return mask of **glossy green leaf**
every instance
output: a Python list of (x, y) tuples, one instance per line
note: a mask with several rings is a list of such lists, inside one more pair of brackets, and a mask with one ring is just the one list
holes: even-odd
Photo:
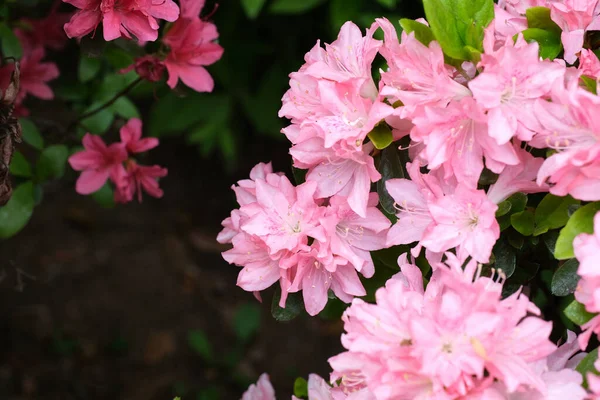
[(199, 330), (193, 330), (188, 333), (188, 344), (192, 350), (193, 350), (199, 355), (207, 362), (211, 362), (213, 358), (213, 352), (211, 344), (207, 336), (203, 331)]
[(79, 81), (84, 83), (90, 81), (96, 77), (100, 71), (102, 64), (101, 58), (89, 57), (83, 53), (79, 60), (78, 71), (78, 75)]
[(32, 169), (30, 164), (28, 160), (24, 157), (22, 153), (16, 150), (13, 154), (12, 159), (10, 165), (10, 173), (15, 176), (30, 178), (32, 175)]
[(51, 179), (59, 179), (64, 175), (66, 164), (69, 154), (68, 148), (64, 145), (53, 145), (44, 149), (41, 153), (36, 166), (36, 179), (43, 182), (43, 181)]
[(308, 397), (308, 383), (305, 378), (299, 377), (295, 379), (294, 386), (294, 396), (300, 399), (307, 399)]
[(471, 56), (470, 52), (465, 49), (466, 45), (481, 52), (483, 40), (483, 30), (494, 17), (494, 0), (474, 0), (470, 1), (456, 0), (422, 0), (427, 20), (435, 37), (440, 44), (446, 55), (458, 60), (468, 60)]
[(512, 195), (507, 199), (511, 204), (511, 213), (514, 213), (519, 212), (524, 210), (527, 204), (528, 199), (526, 194), (524, 194), (519, 192)]
[(387, 213), (395, 215), (397, 211), (394, 206), (395, 201), (389, 194), (385, 186), (385, 184), (388, 180), (398, 178), (404, 178), (404, 173), (401, 162), (398, 149), (394, 146), (390, 146), (382, 150), (378, 170), (383, 177), (377, 182), (377, 188), (380, 204)]
[(570, 205), (580, 203), (580, 201), (574, 199), (570, 196), (563, 197), (559, 197), (551, 194), (547, 194), (537, 207), (535, 211), (535, 226), (534, 235), (540, 235), (552, 229), (556, 229), (564, 226), (567, 222), (569, 218), (568, 211)]
[(252, 338), (257, 332), (260, 326), (261, 310), (259, 306), (255, 303), (248, 303), (242, 305), (237, 311), (233, 319), (234, 330), (239, 340), (246, 342)]
[(495, 263), (494, 267), (498, 270), (501, 270), (506, 277), (508, 278), (513, 275), (516, 267), (516, 253), (514, 248), (507, 243), (507, 241), (502, 238), (497, 241), (493, 249), (493, 253), (495, 258)]
[(595, 348), (595, 349), (589, 352), (579, 363), (575, 369), (582, 375), (584, 381), (582, 386), (586, 388), (588, 387), (587, 378), (588, 374), (600, 375), (600, 373), (595, 367), (595, 363), (598, 359), (599, 348)]
[(300, 0), (302, 1), (294, 0), (274, 0), (271, 4), (270, 9), (269, 9), (271, 13), (280, 14), (299, 14), (307, 12), (323, 3), (325, 0)]
[(32, 215), (35, 203), (33, 185), (32, 181), (28, 181), (20, 185), (13, 190), (12, 196), (6, 205), (0, 207), (0, 238), (5, 239), (14, 235), (23, 229), (28, 222)]
[(384, 149), (390, 145), (393, 141), (393, 134), (391, 130), (388, 125), (384, 123), (380, 123), (370, 132), (368, 133), (368, 137), (376, 148), (380, 150)]
[(0, 45), (2, 56), (6, 58), (11, 57), (18, 59), (22, 58), (23, 50), (22, 45), (12, 29), (4, 23), (0, 21)]
[(566, 317), (575, 324), (580, 326), (583, 325), (594, 317), (595, 314), (590, 313), (585, 310), (585, 306), (575, 300), (567, 305), (563, 312)]
[(414, 32), (415, 38), (425, 45), (428, 46), (435, 38), (431, 29), (431, 28), (424, 24), (414, 20), (408, 19), (400, 19), (399, 23), (403, 30), (407, 33)]
[(396, 7), (397, 3), (400, 0), (377, 0), (378, 3), (385, 7), (389, 9), (393, 9)]
[(534, 41), (538, 43), (540, 56), (544, 59), (548, 59), (552, 60), (556, 58), (562, 50), (562, 45), (560, 33), (537, 28), (528, 28), (522, 32), (524, 39), (528, 42), (532, 42)]
[(556, 242), (554, 256), (560, 260), (569, 259), (574, 257), (573, 246), (573, 241), (575, 237), (581, 233), (593, 233), (593, 219), (595, 215), (600, 209), (600, 202), (595, 202), (584, 206), (575, 211), (565, 226), (560, 232), (559, 236)]
[(534, 231), (534, 215), (530, 210), (525, 210), (511, 215), (511, 224), (516, 231), (520, 233), (524, 236), (531, 236)]
[(561, 29), (551, 18), (551, 12), (549, 8), (543, 7), (530, 7), (526, 11), (527, 24), (528, 28), (535, 28), (542, 29), (555, 32), (560, 35)]
[(510, 212), (512, 207), (512, 203), (509, 201), (502, 201), (502, 202), (498, 204), (498, 208), (495, 215), (498, 217), (504, 216)]
[(570, 259), (558, 268), (554, 273), (551, 284), (551, 291), (553, 295), (560, 296), (565, 296), (574, 293), (580, 278), (577, 274), (577, 270), (579, 266), (579, 262), (575, 259)]
[(114, 113), (116, 115), (128, 120), (132, 118), (140, 118), (140, 114), (136, 106), (129, 98), (125, 97), (121, 97), (113, 103), (110, 108)]
[(24, 142), (37, 149), (40, 150), (44, 147), (44, 140), (37, 127), (32, 121), (26, 118), (20, 118), (19, 121), (21, 125), (22, 131), (22, 137)]
[(331, 24), (331, 28), (336, 35), (344, 23), (348, 21), (355, 21), (356, 19), (361, 13), (362, 0), (329, 0), (329, 4), (330, 8), (329, 12)]
[(241, 0), (242, 8), (243, 6), (244, 11), (249, 19), (255, 19), (260, 13), (266, 1), (267, 0)]
[(281, 288), (277, 287), (273, 297), (271, 308), (271, 313), (275, 320), (283, 322), (289, 321), (294, 319), (300, 315), (304, 310), (304, 305), (301, 293), (289, 293), (286, 302), (285, 308), (280, 307), (279, 304), (281, 297)]
[[(114, 120), (114, 114), (113, 110), (109, 107), (97, 112), (91, 116), (86, 118), (81, 121), (81, 124), (87, 132), (94, 134), (102, 135), (109, 129), (112, 124)], [(86, 113), (94, 111), (105, 103), (95, 102), (83, 112)]]

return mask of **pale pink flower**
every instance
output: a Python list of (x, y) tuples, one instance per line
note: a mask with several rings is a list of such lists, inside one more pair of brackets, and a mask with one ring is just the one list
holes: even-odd
[(588, 76), (593, 78), (597, 80), (600, 79), (600, 61), (594, 52), (588, 49), (582, 49), (580, 53), (579, 60), (579, 66), (578, 68), (582, 75)]
[(577, 55), (582, 49), (584, 42), (584, 36), (586, 31), (595, 30), (600, 30), (600, 10), (598, 6), (598, 0), (565, 0), (561, 1), (549, 1), (549, 7), (551, 10), (551, 18), (562, 30), (561, 38), (564, 48), (564, 59), (569, 63), (573, 63), (577, 60)]
[(142, 123), (140, 119), (136, 118), (131, 118), (120, 130), (121, 141), (129, 153), (133, 154), (147, 151), (159, 145), (159, 140), (156, 138), (146, 138), (142, 139)]
[[(496, 42), (505, 42), (506, 38), (513, 37), (527, 28), (527, 20), (523, 13), (517, 13), (512, 9), (508, 7), (505, 9), (497, 4), (494, 7), (494, 19), (491, 24), (493, 27), (493, 35)], [(486, 34), (488, 33), (486, 29)]]
[(543, 7), (547, 6), (547, 3), (554, 0), (498, 0), (498, 6), (506, 9), (510, 12), (516, 15), (525, 15), (527, 9), (534, 7)]
[(216, 27), (213, 23), (200, 19), (197, 12), (204, 2), (191, 3), (186, 1), (185, 14), (168, 30), (162, 40), (171, 49), (164, 62), (169, 74), (167, 83), (171, 88), (175, 88), (180, 78), (184, 84), (198, 92), (211, 92), (214, 87), (214, 81), (205, 67), (218, 61), (222, 57), (223, 49), (216, 41), (219, 35)]
[(116, 188), (115, 193), (115, 201), (119, 203), (126, 203), (132, 200), (136, 192), (138, 202), (142, 202), (143, 191), (154, 198), (161, 198), (164, 192), (160, 189), (158, 179), (165, 177), (168, 173), (167, 169), (157, 165), (149, 166), (143, 166), (139, 165), (133, 160), (126, 161), (125, 174), (115, 181)]
[(265, 372), (259, 378), (256, 384), (251, 384), (243, 395), (241, 400), (276, 400), (274, 388), (270, 382), (269, 377)]
[(539, 185), (547, 181), (551, 184), (550, 193), (560, 196), (570, 195), (577, 199), (588, 201), (600, 200), (600, 128), (600, 98), (577, 86), (577, 82), (573, 81), (569, 87), (565, 88), (561, 85), (556, 85), (553, 94), (552, 102), (539, 100), (534, 107), (535, 114), (543, 128), (529, 143), (533, 147), (555, 149), (556, 153), (550, 156), (543, 164), (539, 171), (537, 181)]
[(162, 19), (172, 22), (178, 19), (179, 9), (173, 0), (63, 0), (79, 9), (64, 27), (66, 34), (71, 38), (80, 38), (94, 31), (102, 21), (104, 40), (109, 41), (124, 36), (129, 39), (134, 35), (140, 42), (153, 41), (157, 39), (159, 25), (157, 19)]
[(374, 265), (369, 251), (379, 250), (385, 248), (386, 233), (392, 223), (377, 209), (378, 197), (376, 193), (371, 193), (367, 205), (366, 218), (360, 217), (349, 206), (345, 197), (335, 196), (329, 199), (329, 205), (324, 215), (321, 219), (321, 223), (326, 232), (326, 243), (319, 246), (319, 258), (323, 259), (331, 257), (341, 264), (350, 264), (363, 275), (368, 278), (374, 274)]
[(428, 47), (419, 42), (412, 33), (408, 34), (402, 32), (402, 39), (400, 43), (394, 26), (385, 18), (376, 20), (384, 32), (385, 36), (384, 45), (380, 51), (387, 61), (389, 69), (382, 73), (382, 80), (385, 84), (380, 93), (392, 102), (401, 101), (403, 105), (400, 116), (404, 118), (411, 118), (419, 108), (426, 106), (437, 106), (443, 107), (453, 100), (457, 100), (470, 95), (469, 89), (452, 79), (455, 70), (445, 64), (443, 52), (437, 42), (432, 41)]
[(466, 97), (461, 100), (452, 102), (446, 107), (425, 107), (421, 115), (415, 117), (412, 121), (415, 125), (411, 133), (411, 137), (414, 141), (425, 144), (420, 154), (428, 163), (428, 168), (432, 170), (442, 168), (446, 179), (455, 176), (457, 180), (472, 188), (476, 187), (484, 165), (484, 157), (487, 168), (496, 173), (500, 173), (508, 165), (516, 165), (520, 162), (511, 143), (500, 144), (490, 136), (489, 130), (488, 119), (479, 105), (470, 97)]
[(119, 143), (114, 143), (107, 147), (100, 137), (88, 133), (83, 138), (82, 143), (85, 149), (72, 155), (68, 160), (72, 168), (77, 171), (83, 171), (75, 184), (77, 193), (85, 195), (90, 194), (100, 189), (110, 177), (114, 182), (122, 182), (122, 177), (126, 174), (122, 163), (127, 159), (127, 153), (123, 144)]
[(537, 176), (544, 159), (540, 157), (535, 157), (525, 150), (515, 144), (515, 150), (520, 161), (517, 165), (511, 166), (507, 166), (500, 174), (495, 183), (490, 186), (487, 192), (488, 198), (495, 203), (498, 204), (505, 200), (513, 194), (519, 192), (528, 194), (533, 193), (546, 192), (550, 189), (546, 183), (538, 184), (536, 181)]
[(550, 91), (554, 82), (564, 77), (565, 67), (553, 62), (540, 60), (538, 53), (539, 47), (537, 43), (528, 43), (520, 36), (516, 43), (510, 36), (499, 50), (482, 55), (479, 67), (483, 67), (483, 71), (468, 84), (476, 101), (487, 112), (488, 124), (488, 134), (500, 144), (506, 144), (514, 135), (522, 140), (531, 140), (537, 125), (537, 120), (533, 112), (533, 106), (537, 99), (544, 98)]

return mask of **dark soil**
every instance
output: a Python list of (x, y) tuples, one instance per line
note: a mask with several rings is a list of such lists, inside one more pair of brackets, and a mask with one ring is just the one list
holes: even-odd
[[(225, 174), (222, 160), (203, 160), (195, 150), (179, 145), (177, 141), (163, 143), (155, 153), (152, 162), (167, 166), (170, 175), (161, 182), (166, 194), (160, 201), (146, 197), (141, 205), (136, 203), (104, 210), (91, 199), (75, 194), (72, 180), (49, 185), (28, 226), (14, 238), (0, 243), (2, 255), (0, 293), (0, 399), (81, 400), (93, 399), (170, 400), (179, 392), (183, 399), (239, 399), (247, 384), (265, 371), (269, 373), (280, 398), (289, 398), (295, 377), (315, 372), (328, 376), (327, 357), (340, 352), (341, 322), (301, 317), (289, 323), (277, 323), (270, 315), (271, 290), (264, 293), (259, 332), (246, 346), (240, 345), (232, 326), (233, 317), (241, 305), (256, 302), (252, 295), (235, 286), (238, 268), (225, 263), (219, 254), (224, 248), (214, 241), (221, 221), (235, 204), (231, 184), (246, 176), (255, 163), (276, 158), (274, 165), (279, 170), (290, 169), (286, 143), (263, 139), (245, 145), (241, 160), (233, 173)], [(215, 361), (207, 362), (187, 344), (191, 330), (204, 330), (211, 344)], [(240, 354), (231, 368), (222, 365), (236, 351)]]

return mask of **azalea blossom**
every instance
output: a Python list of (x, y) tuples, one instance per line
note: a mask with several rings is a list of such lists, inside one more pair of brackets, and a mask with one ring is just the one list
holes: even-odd
[(72, 155), (68, 160), (72, 168), (77, 171), (82, 171), (76, 183), (76, 189), (77, 193), (85, 195), (95, 192), (101, 188), (109, 178), (114, 182), (120, 182), (126, 174), (122, 163), (127, 159), (127, 152), (125, 146), (121, 143), (114, 143), (107, 147), (104, 141), (98, 136), (87, 133), (83, 138), (82, 143), (85, 149)]
[(161, 19), (171, 22), (176, 21), (179, 16), (179, 9), (174, 0), (64, 0), (64, 2), (72, 5), (79, 9), (64, 27), (66, 34), (71, 38), (80, 38), (94, 31), (101, 22), (103, 26), (103, 36), (106, 41), (114, 40), (122, 36), (129, 38), (135, 37), (142, 42), (157, 40), (159, 24), (157, 20)]
[(124, 74), (129, 72), (135, 70), (138, 75), (142, 78), (150, 82), (157, 82), (161, 80), (164, 73), (166, 69), (166, 67), (163, 61), (156, 57), (151, 55), (146, 55), (135, 60), (134, 64), (121, 70), (120, 73)]
[(569, 63), (574, 63), (577, 58), (577, 53), (583, 49), (585, 31), (591, 31), (600, 30), (600, 10), (598, 7), (598, 0), (565, 0), (561, 1), (548, 1), (552, 20), (562, 29), (561, 38), (564, 49), (564, 59)]
[(126, 150), (131, 154), (142, 153), (158, 146), (160, 141), (156, 138), (146, 138), (142, 139), (142, 121), (137, 118), (131, 118), (120, 130), (121, 143), (125, 145)]
[(275, 400), (275, 391), (270, 382), (269, 377), (265, 372), (259, 378), (256, 384), (251, 384), (247, 390), (242, 396), (241, 400)]
[(15, 30), (19, 35), (27, 37), (27, 39), (34, 47), (38, 47), (48, 48), (54, 50), (62, 50), (67, 43), (68, 39), (62, 26), (71, 18), (71, 13), (65, 13), (56, 11), (61, 3), (57, 1), (53, 5), (48, 15), (41, 19), (36, 19), (26, 18), (21, 21), (22, 28)]
[(184, 11), (176, 23), (172, 25), (161, 40), (168, 46), (170, 50), (164, 63), (167, 69), (169, 76), (167, 83), (171, 88), (175, 88), (180, 78), (184, 84), (198, 92), (211, 92), (214, 87), (214, 81), (205, 67), (216, 62), (222, 57), (223, 49), (219, 44), (215, 43), (219, 35), (216, 27), (213, 23), (200, 19), (198, 14), (204, 2), (197, 0), (184, 2)]
[(142, 203), (142, 195), (144, 191), (151, 196), (160, 199), (163, 195), (163, 191), (159, 188), (158, 178), (162, 178), (166, 176), (169, 171), (165, 168), (156, 165), (152, 166), (144, 166), (138, 165), (134, 160), (127, 160), (125, 168), (125, 173), (118, 178), (115, 182), (116, 186), (116, 190), (114, 195), (116, 203), (126, 203), (132, 200), (137, 191), (137, 198), (138, 202)]

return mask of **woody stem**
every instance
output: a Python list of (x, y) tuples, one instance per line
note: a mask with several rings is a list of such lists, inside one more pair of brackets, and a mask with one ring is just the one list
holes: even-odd
[(112, 98), (104, 104), (95, 109), (84, 114), (77, 118), (71, 125), (75, 125), (83, 120), (92, 116), (111, 106), (113, 104), (121, 97), (125, 95), (135, 87), (139, 83), (142, 81), (142, 78), (137, 78), (137, 79), (129, 84), (129, 85), (119, 92)]

